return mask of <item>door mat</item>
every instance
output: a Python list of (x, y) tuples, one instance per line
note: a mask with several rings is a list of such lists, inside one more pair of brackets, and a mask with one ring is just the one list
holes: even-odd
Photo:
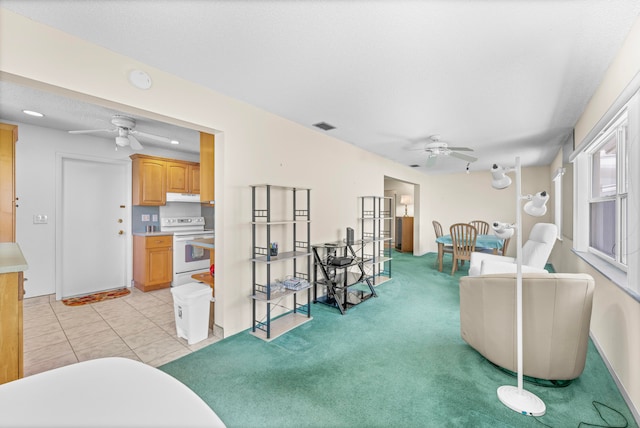
[(112, 299), (122, 297), (130, 294), (130, 289), (126, 288), (119, 289), (96, 293), (83, 296), (75, 297), (64, 299), (62, 301), (65, 305), (72, 306), (79, 306), (98, 302)]

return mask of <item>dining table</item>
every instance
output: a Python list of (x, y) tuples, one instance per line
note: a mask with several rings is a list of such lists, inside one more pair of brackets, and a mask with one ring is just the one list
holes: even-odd
[[(476, 236), (476, 249), (481, 250), (492, 250), (493, 254), (498, 254), (498, 251), (501, 250), (504, 244), (504, 240), (493, 234), (482, 234)], [(444, 249), (445, 246), (453, 246), (451, 235), (444, 235), (437, 238), (436, 241), (438, 245), (438, 269), (441, 273), (442, 268)]]

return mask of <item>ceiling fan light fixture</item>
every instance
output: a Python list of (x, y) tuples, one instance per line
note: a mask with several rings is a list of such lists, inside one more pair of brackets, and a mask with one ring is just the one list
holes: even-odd
[(145, 72), (138, 69), (134, 69), (129, 72), (129, 82), (135, 87), (139, 89), (146, 90), (152, 87), (152, 81), (150, 76)]
[(129, 141), (128, 137), (124, 136), (117, 136), (116, 138), (115, 136), (115, 141), (118, 146), (124, 147), (128, 145), (129, 145)]

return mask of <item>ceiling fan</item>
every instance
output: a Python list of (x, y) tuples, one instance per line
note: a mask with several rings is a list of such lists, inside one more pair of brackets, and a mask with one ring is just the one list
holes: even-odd
[(465, 147), (450, 147), (447, 142), (440, 141), (440, 135), (433, 135), (429, 137), (430, 142), (426, 144), (424, 148), (419, 150), (424, 150), (428, 155), (426, 166), (429, 167), (434, 165), (438, 157), (443, 156), (449, 156), (457, 158), (467, 162), (474, 162), (478, 159), (476, 157), (461, 153), (458, 152), (463, 151), (473, 151), (473, 149)]
[(121, 115), (114, 115), (111, 120), (111, 123), (116, 127), (109, 129), (77, 130), (67, 131), (72, 134), (79, 134), (101, 132), (115, 133), (115, 143), (121, 147), (129, 146), (134, 150), (142, 150), (143, 146), (136, 137), (137, 136), (144, 137), (166, 143), (170, 143), (172, 141), (168, 138), (135, 130), (136, 123), (135, 119)]

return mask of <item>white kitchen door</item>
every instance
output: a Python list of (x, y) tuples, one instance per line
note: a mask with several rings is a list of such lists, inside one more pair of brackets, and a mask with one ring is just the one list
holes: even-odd
[(57, 275), (56, 294), (57, 299), (83, 295), (127, 286), (126, 281), (127, 270), (126, 266), (127, 240), (130, 234), (128, 201), (129, 173), (130, 164), (121, 161), (111, 160), (60, 157), (59, 161), (60, 175), (59, 198), (57, 248), (59, 274)]

